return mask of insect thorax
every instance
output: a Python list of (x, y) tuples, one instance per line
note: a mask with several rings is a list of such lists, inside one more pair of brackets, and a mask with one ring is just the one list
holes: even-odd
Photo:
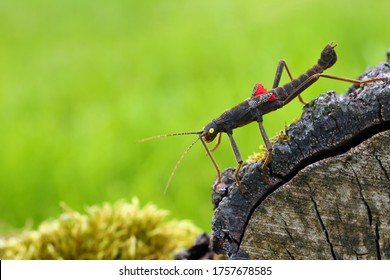
[(273, 92), (271, 91), (266, 93), (265, 93), (259, 96), (258, 98), (258, 102), (256, 103), (261, 104), (268, 102), (273, 94)]
[(248, 98), (248, 103), (251, 108), (256, 108), (258, 105), (263, 104), (269, 101), (271, 101), (270, 100), (274, 93), (272, 91), (256, 96), (255, 98), (249, 99)]

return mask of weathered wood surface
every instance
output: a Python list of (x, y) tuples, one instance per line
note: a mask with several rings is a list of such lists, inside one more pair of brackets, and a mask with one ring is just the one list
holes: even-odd
[[(245, 191), (241, 194), (233, 178), (233, 169), (224, 170), (222, 183), (213, 194), (213, 201), (215, 209), (212, 224), (212, 248), (216, 253), (228, 255), (232, 259), (241, 258), (248, 259), (390, 259), (390, 83), (378, 82), (359, 87), (354, 86), (345, 94), (340, 96), (331, 91), (326, 93), (304, 106), (301, 119), (286, 129), (289, 142), (278, 141), (273, 146), (273, 155), (267, 180), (260, 171), (261, 163), (245, 164), (240, 174), (242, 187)], [(390, 64), (386, 62), (366, 72), (360, 79), (383, 76), (390, 77)]]

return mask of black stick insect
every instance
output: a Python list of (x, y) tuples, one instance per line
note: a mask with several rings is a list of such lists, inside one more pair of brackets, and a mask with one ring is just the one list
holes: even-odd
[[(221, 171), (211, 153), (219, 146), (222, 133), (227, 133), (238, 165), (234, 173), (235, 179), (241, 191), (240, 182), (238, 174), (243, 163), (242, 158), (235, 141), (233, 137), (233, 129), (244, 126), (252, 122), (258, 122), (259, 129), (267, 150), (262, 166), (262, 172), (266, 175), (266, 169), (271, 159), (272, 153), (272, 146), (263, 125), (263, 115), (283, 107), (297, 96), (303, 104), (304, 103), (299, 94), (317, 81), (320, 77), (353, 83), (359, 85), (379, 81), (388, 81), (387, 77), (380, 77), (364, 80), (363, 81), (323, 74), (323, 71), (333, 66), (337, 59), (337, 56), (334, 50), (336, 44), (331, 43), (325, 46), (317, 63), (303, 74), (294, 80), (285, 61), (281, 60), (278, 64), (272, 90), (266, 91), (261, 84), (256, 84), (250, 97), (234, 107), (226, 111), (219, 117), (213, 120), (200, 131), (192, 132), (185, 132), (161, 135), (140, 140), (141, 142), (163, 137), (193, 134), (199, 137), (188, 147), (177, 162), (171, 174), (166, 186), (165, 191), (166, 191), (179, 164), (190, 149), (200, 140), (213, 164), (217, 172), (217, 180), (214, 186), (214, 190), (221, 182)], [(279, 83), (282, 75), (283, 69), (285, 69), (291, 81), (279, 87)], [(216, 145), (210, 150), (206, 144), (213, 141), (218, 136)]]

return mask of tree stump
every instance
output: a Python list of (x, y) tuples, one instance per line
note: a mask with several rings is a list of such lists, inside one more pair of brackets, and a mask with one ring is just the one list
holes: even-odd
[[(288, 141), (279, 140), (273, 146), (273, 153), (266, 177), (261, 172), (262, 162), (245, 164), (240, 172), (242, 194), (235, 183), (232, 167), (223, 171), (222, 182), (213, 194), (213, 202), (215, 210), (212, 222), (212, 250), (219, 254), (225, 254), (232, 259), (390, 259), (390, 83), (377, 82), (360, 86), (353, 86), (344, 94), (339, 96), (333, 91), (327, 92), (305, 105), (300, 120), (290, 125), (286, 130)], [(367, 79), (373, 77), (390, 77), (390, 61), (379, 65), (363, 74), (359, 79)]]

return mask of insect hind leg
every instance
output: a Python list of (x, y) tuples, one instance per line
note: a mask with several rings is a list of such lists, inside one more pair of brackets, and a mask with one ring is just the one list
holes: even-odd
[[(277, 67), (276, 71), (273, 85), (273, 89), (278, 87), (283, 71), (283, 69), (285, 69), (291, 81), (293, 80), (293, 78), (289, 69), (287, 65), (285, 60), (280, 60)], [(299, 101), (303, 104), (307, 104), (299, 94), (298, 97)]]

